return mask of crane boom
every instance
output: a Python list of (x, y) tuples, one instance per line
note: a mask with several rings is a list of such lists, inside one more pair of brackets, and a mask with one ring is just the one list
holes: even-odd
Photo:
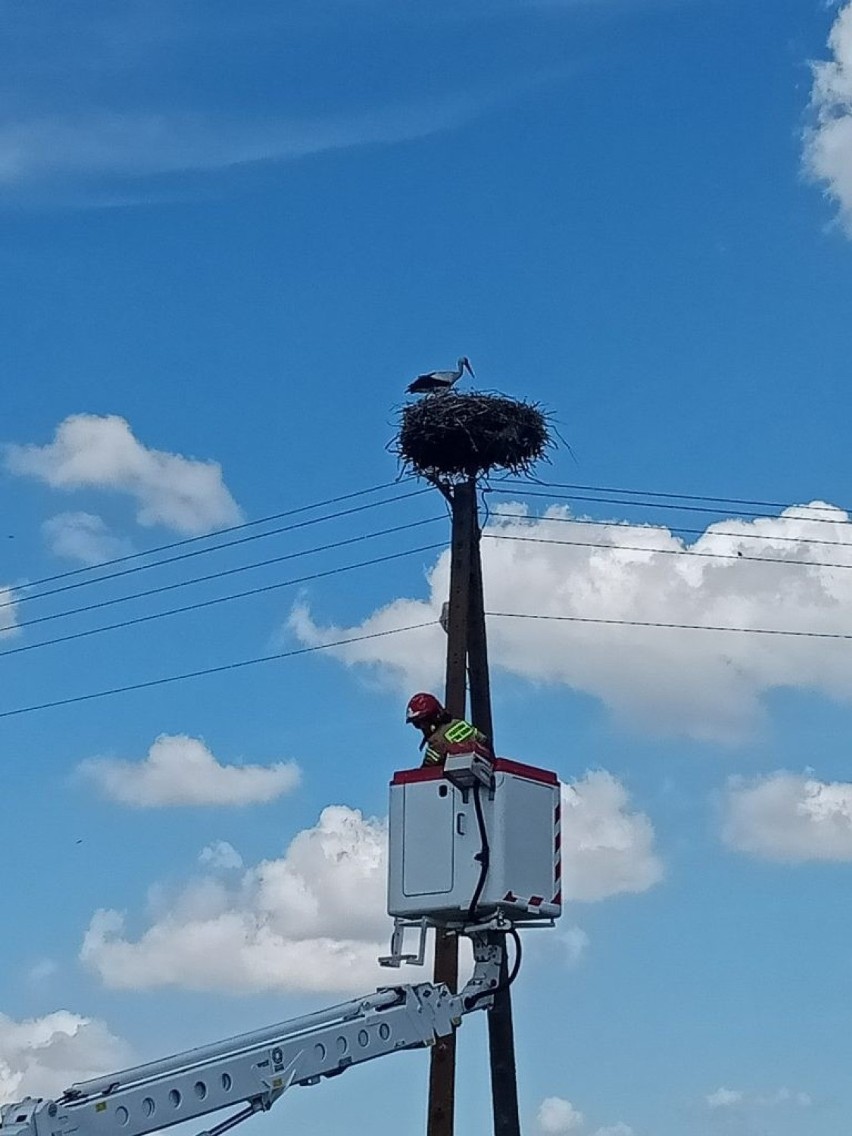
[(291, 1085), (309, 1085), (342, 1072), (351, 1066), (400, 1050), (431, 1046), (438, 1038), (450, 1035), (469, 1011), (489, 1008), (498, 979), (505, 935), (491, 931), (472, 932), (475, 966), (471, 979), (460, 993), (453, 995), (445, 985), (428, 983), (388, 987), (329, 1009), (101, 1077), (74, 1084), (56, 1100), (29, 1098), (0, 1108), (0, 1136), (141, 1136), (233, 1106), (244, 1106), (200, 1135), (218, 1136), (257, 1112), (268, 1110)]

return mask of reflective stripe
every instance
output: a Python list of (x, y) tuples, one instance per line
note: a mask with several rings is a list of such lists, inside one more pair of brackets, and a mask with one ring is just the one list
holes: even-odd
[(476, 733), (475, 728), (464, 721), (458, 721), (451, 724), (444, 733), (444, 736), (448, 742), (454, 743), (458, 743), (466, 740)]

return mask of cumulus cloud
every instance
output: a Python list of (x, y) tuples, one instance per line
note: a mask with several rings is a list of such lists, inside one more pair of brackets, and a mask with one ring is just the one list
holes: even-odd
[(824, 184), (829, 195), (836, 202), (845, 221), (852, 227), (852, 3), (847, 3), (839, 11), (831, 30), (828, 43), (831, 58), (814, 64), (811, 105), (814, 121), (805, 138), (805, 165), (809, 173)]
[(218, 841), (203, 848), (199, 856), (199, 862), (208, 866), (212, 869), (218, 869), (226, 871), (239, 869), (243, 867), (243, 859), (237, 850), (227, 841)]
[(271, 991), (357, 991), (387, 980), (387, 972), (377, 967), (377, 955), (386, 953), (390, 924), (385, 911), (387, 825), (341, 805), (324, 808), (316, 826), (298, 833), (282, 858), (264, 861), (246, 871), (233, 886), (213, 877), (199, 879), (152, 913), (152, 924), (136, 941), (127, 936), (122, 915), (114, 911), (99, 911), (91, 920), (80, 956), (111, 988), (146, 988), (176, 986), (188, 989), (240, 992)]
[(595, 901), (625, 892), (644, 892), (663, 878), (663, 865), (655, 850), (655, 836), (652, 823), (645, 814), (630, 810), (629, 794), (620, 782), (606, 771), (592, 771), (575, 783), (562, 785), (562, 861), (563, 895), (566, 900)]
[(123, 804), (141, 808), (179, 806), (225, 806), (238, 807), (271, 801), (292, 790), (299, 784), (300, 772), (295, 762), (281, 762), (266, 766), (254, 765), (226, 765), (219, 762), (201, 740), (183, 735), (161, 735), (154, 742), (144, 760), (136, 762), (104, 757), (87, 759), (78, 766), (79, 773), (96, 784), (104, 795)]
[(22, 1099), (26, 1095), (49, 1097), (57, 1095), (73, 1082), (102, 1074), (126, 1065), (131, 1057), (127, 1045), (111, 1034), (103, 1022), (84, 1017), (66, 1010), (59, 1010), (39, 1018), (16, 1021), (0, 1013), (0, 1104)]
[(724, 801), (723, 838), (730, 847), (769, 860), (788, 862), (852, 860), (852, 783), (819, 781), (810, 775), (778, 772), (765, 777), (752, 779), (733, 778), (729, 781)]
[(138, 504), (137, 521), (144, 526), (163, 525), (182, 533), (204, 533), (240, 521), (240, 510), (224, 483), (220, 464), (148, 448), (135, 437), (127, 421), (116, 415), (77, 414), (67, 418), (57, 427), (53, 441), (45, 445), (9, 445), (5, 447), (5, 463), (10, 472), (39, 479), (54, 488), (68, 491), (85, 488), (108, 490), (130, 494)]
[[(388, 979), (376, 964), (377, 955), (386, 953), (390, 922), (386, 914), (387, 824), (341, 804), (324, 808), (316, 825), (297, 834), (283, 856), (246, 868), (235, 881), (221, 870), (238, 871), (238, 852), (222, 841), (201, 852), (202, 863), (214, 870), (171, 896), (153, 891), (148, 928), (134, 939), (119, 911), (99, 911), (91, 920), (80, 956), (112, 988), (184, 987), (189, 989), (243, 992), (267, 990), (354, 991)], [(563, 788), (563, 881), (566, 898), (597, 900), (620, 893), (646, 890), (662, 876), (662, 868), (653, 850), (653, 831), (646, 817), (630, 811), (626, 790), (610, 775), (599, 771)], [(569, 963), (577, 961), (587, 946), (586, 933), (573, 927), (560, 945)]]
[(552, 1136), (563, 1136), (568, 1133), (578, 1131), (584, 1124), (584, 1116), (566, 1099), (554, 1096), (544, 1099), (540, 1104), (537, 1115), (538, 1124), (541, 1131)]
[[(691, 545), (662, 526), (622, 524), (608, 527), (577, 521), (566, 507), (553, 507), (538, 519), (528, 519), (522, 506), (514, 506), (514, 517), (491, 518), (483, 544), (486, 602), (490, 612), (543, 615), (551, 619), (489, 617), (489, 648), (494, 666), (532, 681), (560, 683), (600, 698), (628, 723), (662, 733), (685, 733), (704, 740), (739, 742), (761, 722), (763, 694), (778, 687), (803, 687), (843, 701), (851, 698), (849, 645), (841, 641), (619, 625), (622, 620), (711, 626), (769, 628), (832, 633), (852, 629), (842, 616), (852, 608), (852, 529), (846, 512), (825, 503), (786, 508), (778, 517), (715, 522)], [(428, 599), (397, 599), (353, 627), (321, 626), (303, 604), (291, 612), (290, 627), (301, 641), (311, 645), (433, 619), (437, 625), (403, 636), (377, 639), (330, 649), (346, 665), (378, 667), (407, 689), (435, 684), (442, 673), (446, 639), (436, 622), (448, 593), (449, 553), (443, 552), (428, 575)], [(617, 624), (583, 623), (584, 619), (614, 620)]]
[[(585, 1127), (585, 1117), (571, 1102), (564, 1098), (553, 1096), (544, 1099), (539, 1107), (537, 1115), (538, 1128), (543, 1133), (553, 1136), (567, 1136), (567, 1134), (577, 1132)], [(620, 1121), (614, 1124), (596, 1128), (591, 1136), (634, 1136), (633, 1128)]]
[(42, 526), (42, 533), (49, 548), (55, 555), (78, 561), (88, 565), (96, 564), (131, 553), (133, 548), (130, 542), (111, 533), (101, 517), (85, 512), (64, 512), (45, 521)]

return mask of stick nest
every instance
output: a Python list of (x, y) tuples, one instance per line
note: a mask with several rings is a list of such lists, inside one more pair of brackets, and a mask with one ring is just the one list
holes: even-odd
[(520, 475), (527, 475), (553, 444), (548, 415), (536, 404), (497, 395), (448, 392), (425, 396), (402, 407), (398, 437), (390, 448), (397, 453), (405, 470), (433, 481), (450, 482), (498, 470)]

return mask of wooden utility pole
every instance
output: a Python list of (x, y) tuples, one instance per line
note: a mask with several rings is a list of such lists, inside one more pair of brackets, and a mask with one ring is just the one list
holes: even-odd
[[(467, 664), (472, 556), (477, 533), (476, 514), (476, 480), (458, 485), (447, 492), (452, 508), (452, 531), (449, 609), (448, 616), (445, 706), (454, 717), (464, 718), (466, 712)], [(437, 1041), (431, 1052), (427, 1136), (453, 1136), (454, 1125), (456, 1038), (454, 1033)], [(438, 928), (436, 932), (433, 982), (445, 984), (455, 993), (458, 986), (458, 935)]]
[[(452, 505), (452, 532), (449, 606), (447, 630), (446, 708), (455, 717), (465, 717), (467, 681), (469, 677), (472, 723), (493, 741), (493, 732), (475, 476), (445, 492)], [(504, 953), (498, 992), (488, 1013), (488, 1023), (495, 1136), (520, 1136), (511, 996), (508, 984), (508, 968)], [(455, 1087), (455, 1034), (436, 1043), (431, 1056), (427, 1136), (453, 1136)], [(444, 982), (455, 992), (458, 978), (458, 937), (448, 932), (436, 931), (434, 982)]]
[[(498, 989), (488, 1013), (488, 1021), (494, 1136), (520, 1136), (520, 1130), (511, 991), (508, 984), (508, 964), (504, 948)], [(491, 705), (479, 524), (476, 515), (472, 558), (468, 649), (471, 715), (474, 724), (487, 734), (493, 747), (494, 739)]]

